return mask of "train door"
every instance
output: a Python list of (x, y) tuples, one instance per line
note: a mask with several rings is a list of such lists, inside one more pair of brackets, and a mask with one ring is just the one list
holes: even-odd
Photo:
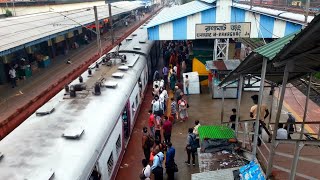
[(131, 125), (130, 116), (130, 105), (129, 101), (128, 101), (122, 113), (123, 129), (124, 134), (124, 138), (125, 144), (126, 144), (130, 136), (130, 128), (131, 130), (130, 123)]

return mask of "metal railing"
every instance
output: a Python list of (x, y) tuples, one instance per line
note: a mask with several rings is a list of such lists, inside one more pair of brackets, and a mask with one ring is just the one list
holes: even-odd
[[(320, 121), (314, 121), (312, 122), (302, 122), (282, 123), (287, 125), (287, 132), (292, 134), (293, 139), (275, 139), (275, 144), (276, 148), (279, 144), (293, 144), (299, 147), (299, 153), (303, 148), (305, 146), (315, 146), (316, 148), (320, 147), (320, 130), (316, 133), (305, 132), (300, 130), (292, 131), (289, 132), (289, 124), (298, 125), (311, 125), (315, 126), (316, 124), (320, 129)], [(239, 120), (238, 135), (237, 133), (238, 140), (242, 143), (242, 147), (250, 151), (252, 150), (252, 144), (251, 136), (255, 134), (253, 128), (250, 130), (250, 127), (253, 127), (253, 123), (257, 120), (253, 119), (248, 120)], [(301, 161), (304, 161), (309, 163), (313, 163), (318, 165), (320, 164), (320, 160), (302, 156), (299, 154), (296, 156), (288, 153), (280, 152), (276, 150), (275, 153), (276, 155), (287, 158), (292, 160), (296, 158)], [(264, 163), (265, 167), (268, 163), (268, 156), (264, 155), (267, 153), (263, 153), (262, 150), (263, 149), (267, 150), (268, 155), (270, 153), (270, 149), (271, 143), (264, 141), (261, 134), (258, 135), (261, 141), (261, 147), (257, 149), (258, 154), (261, 156), (260, 163)], [(291, 174), (291, 169), (286, 168), (278, 165), (273, 165), (273, 169), (274, 168), (287, 173)], [(310, 176), (306, 174), (296, 172), (295, 175), (299, 177), (305, 178), (307, 179), (316, 180), (317, 178)], [(268, 130), (267, 134), (271, 134), (274, 133), (274, 123), (270, 123)], [(235, 122), (222, 122), (222, 124), (231, 126)], [(300, 139), (301, 135), (302, 135), (306, 138)], [(271, 135), (265, 139), (270, 139), (272, 135)], [(263, 122), (262, 127), (266, 125)], [(299, 138), (293, 138), (298, 136)], [(262, 129), (266, 130), (265, 128)]]

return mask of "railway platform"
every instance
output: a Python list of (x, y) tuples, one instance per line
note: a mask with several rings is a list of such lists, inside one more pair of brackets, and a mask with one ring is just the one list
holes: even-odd
[[(17, 81), (17, 87), (13, 88), (8, 84), (0, 85), (0, 140), (20, 124), (23, 120), (11, 119), (12, 115), (17, 115), (25, 114), (24, 120), (25, 119), (33, 113), (28, 109), (25, 108), (29, 107), (34, 111), (41, 106), (39, 99), (44, 98), (42, 93), (46, 94), (56, 88), (59, 83), (56, 82), (69, 81), (68, 77), (76, 72), (80, 67), (84, 67), (87, 62), (97, 57), (97, 43), (95, 38), (89, 44), (74, 50), (71, 50), (66, 56), (59, 56), (54, 59), (50, 67), (43, 69), (39, 69), (35, 72), (33, 72), (33, 76), (25, 80)], [(148, 13), (143, 17), (136, 21), (129, 24), (129, 28), (124, 26), (114, 29), (115, 41), (126, 38), (126, 34), (131, 32), (146, 21), (159, 9), (155, 9), (154, 12)], [(107, 52), (117, 45), (116, 42), (113, 46), (111, 42), (111, 35), (108, 33), (101, 38), (102, 48)], [(51, 97), (48, 99), (44, 99), (42, 104), (49, 100)], [(72, 63), (67, 65), (68, 58)]]
[[(176, 151), (175, 160), (179, 168), (179, 172), (175, 173), (175, 179), (180, 179), (187, 180), (191, 179), (191, 174), (199, 172), (198, 162), (196, 160), (196, 166), (187, 166), (184, 162), (187, 157), (185, 150), (186, 137), (188, 128), (194, 127), (194, 121), (199, 120), (201, 125), (220, 124), (221, 99), (211, 99), (210, 94), (204, 90), (202, 94), (196, 95), (191, 95), (187, 97), (188, 103), (190, 104), (189, 113), (189, 120), (183, 123), (179, 122), (173, 125), (171, 140)], [(144, 157), (141, 145), (142, 129), (144, 126), (148, 127), (148, 111), (150, 106), (152, 87), (149, 85), (144, 99), (130, 140), (118, 172), (116, 179), (119, 180), (126, 179), (127, 177), (131, 177), (131, 179), (138, 179), (142, 169), (141, 161)], [(283, 108), (284, 113), (282, 113), (280, 121), (285, 122), (287, 117), (286, 112), (290, 111), (295, 115), (298, 120), (302, 117), (300, 113), (302, 107), (292, 100), (293, 96), (287, 93), (286, 102)], [(298, 165), (297, 172), (305, 174), (312, 177), (320, 178), (320, 173), (314, 170), (320, 168), (320, 165), (300, 160)], [(249, 110), (252, 105), (250, 97), (259, 92), (250, 92), (248, 91), (243, 93), (243, 100), (241, 104), (241, 110), (240, 115), (242, 118), (249, 117)], [(318, 147), (308, 146), (301, 152), (301, 156), (317, 160), (320, 160), (320, 152)], [(258, 154), (258, 158), (263, 168), (267, 165), (266, 161), (269, 155), (269, 153), (266, 147), (270, 147), (271, 143), (266, 143), (265, 146), (259, 147)], [(237, 99), (225, 99), (224, 108), (226, 113), (224, 115), (224, 121), (228, 121), (232, 108), (236, 107)], [(290, 169), (292, 159), (279, 156), (275, 156), (274, 165), (284, 167)], [(294, 154), (294, 145), (283, 144), (277, 148), (277, 152), (288, 153)], [(289, 174), (278, 169), (273, 170), (274, 179), (284, 180), (289, 178)], [(277, 99), (275, 95), (273, 99), (268, 96), (270, 90), (266, 88), (264, 101), (269, 107), (270, 103), (277, 104)], [(317, 116), (317, 109), (308, 111), (309, 116)], [(298, 100), (304, 94), (295, 92)], [(275, 109), (272, 112), (272, 119), (275, 115)], [(296, 179), (309, 179), (307, 178), (297, 177)], [(310, 108), (316, 108), (314, 103)], [(170, 92), (170, 96), (172, 96), (172, 92)], [(164, 179), (166, 179), (166, 175), (164, 175)]]

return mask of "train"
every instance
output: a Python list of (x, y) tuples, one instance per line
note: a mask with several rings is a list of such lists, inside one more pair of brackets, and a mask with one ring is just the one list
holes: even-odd
[(39, 180), (75, 180), (100, 179), (104, 180), (115, 179), (118, 170), (136, 120), (147, 85), (157, 65), (160, 54), (160, 43), (147, 40), (147, 31), (144, 24), (130, 35), (115, 48), (92, 64), (79, 78), (74, 80), (34, 113), (0, 142), (0, 178), (8, 180), (24, 179)]

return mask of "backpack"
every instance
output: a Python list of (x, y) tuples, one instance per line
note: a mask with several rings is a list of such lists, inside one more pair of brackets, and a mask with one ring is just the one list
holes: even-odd
[(192, 151), (196, 151), (196, 150), (198, 147), (196, 140), (197, 139), (190, 134), (189, 137), (190, 135), (191, 139), (190, 146)]
[(154, 145), (154, 141), (155, 141), (153, 137), (149, 135), (148, 135), (146, 143), (148, 147), (152, 147)]

